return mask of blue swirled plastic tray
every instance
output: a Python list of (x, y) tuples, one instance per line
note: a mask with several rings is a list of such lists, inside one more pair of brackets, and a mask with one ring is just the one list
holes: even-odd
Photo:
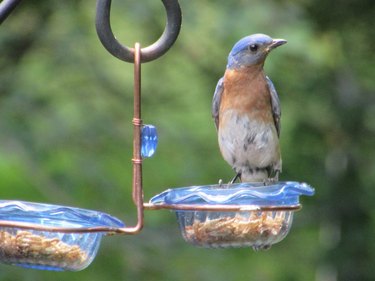
[[(69, 270), (74, 271), (81, 270), (89, 265), (95, 257), (100, 245), (101, 239), (104, 233), (99, 232), (81, 233), (73, 233), (53, 232), (12, 227), (0, 227), (0, 262), (25, 267), (47, 270), (58, 270), (56, 271)], [(36, 225), (67, 228), (98, 227), (108, 227), (119, 228), (125, 226), (123, 222), (107, 214), (92, 210), (47, 204), (18, 201), (4, 201), (0, 200), (0, 221), (16, 223), (31, 223)]]
[(197, 186), (169, 189), (153, 197), (150, 202), (154, 204), (207, 204), (211, 205), (220, 204), (247, 205), (270, 206), (289, 206), (299, 204), (299, 195), (305, 195), (312, 196), (315, 192), (313, 188), (306, 183), (302, 183), (289, 181), (290, 182), (280, 182), (270, 185), (265, 185), (262, 183), (244, 183), (225, 185), (219, 185)]

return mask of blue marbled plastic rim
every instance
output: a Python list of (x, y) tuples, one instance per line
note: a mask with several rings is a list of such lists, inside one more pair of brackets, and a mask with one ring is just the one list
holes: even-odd
[(262, 183), (246, 183), (223, 185), (217, 185), (197, 186), (169, 189), (153, 197), (150, 201), (151, 204), (158, 205), (200, 205), (222, 205), (259, 206), (263, 207), (268, 206), (294, 206), (299, 205), (299, 196), (302, 195), (312, 196), (315, 191), (309, 184), (289, 181), (287, 182), (280, 182), (270, 185), (265, 185)]
[(92, 210), (63, 206), (48, 204), (19, 201), (10, 201), (0, 200), (0, 221), (4, 221), (18, 223), (29, 223), (37, 225), (49, 226), (61, 228), (104, 227), (111, 227), (118, 228), (126, 226), (122, 221), (105, 213)]

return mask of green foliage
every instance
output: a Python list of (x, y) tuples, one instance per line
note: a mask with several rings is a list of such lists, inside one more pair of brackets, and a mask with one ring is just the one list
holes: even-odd
[[(289, 40), (288, 44), (271, 54), (265, 68), (278, 90), (282, 106), (282, 124), (283, 180), (307, 181), (317, 189), (314, 198), (302, 198), (303, 210), (295, 215), (294, 225), (287, 238), (267, 252), (254, 252), (248, 249), (212, 250), (194, 248), (183, 242), (171, 212), (147, 212), (145, 230), (136, 237), (106, 237), (96, 259), (89, 268), (81, 272), (51, 273), (1, 265), (0, 276), (1, 280), (204, 280), (374, 280), (375, 246), (375, 213), (372, 208), (375, 197), (374, 125), (375, 117), (374, 90), (374, 2), (370, 0), (333, 2), (321, 0), (247, 1), (181, 1), (184, 17), (180, 36), (173, 48), (159, 60), (142, 65), (142, 112), (144, 122), (156, 125), (159, 131), (159, 147), (155, 157), (144, 161), (144, 186), (146, 199), (170, 187), (215, 183), (220, 179), (227, 181), (234, 175), (232, 171), (219, 154), (215, 128), (210, 116), (211, 100), (216, 83), (223, 73), (228, 52), (237, 40), (249, 34), (260, 32)], [(133, 67), (110, 56), (99, 42), (94, 29), (95, 1), (25, 1), (0, 27), (0, 170), (1, 198), (53, 203), (102, 210), (117, 216), (129, 224), (134, 223), (135, 213), (131, 198), (132, 101)], [(149, 1), (113, 1), (112, 27), (119, 40), (130, 47), (137, 40), (145, 46), (156, 40), (164, 29), (165, 15), (161, 2)]]

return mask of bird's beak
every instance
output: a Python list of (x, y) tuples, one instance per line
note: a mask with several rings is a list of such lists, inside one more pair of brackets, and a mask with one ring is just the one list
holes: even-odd
[(270, 45), (268, 46), (267, 51), (269, 52), (273, 49), (278, 47), (286, 43), (287, 43), (287, 41), (283, 39), (273, 39)]

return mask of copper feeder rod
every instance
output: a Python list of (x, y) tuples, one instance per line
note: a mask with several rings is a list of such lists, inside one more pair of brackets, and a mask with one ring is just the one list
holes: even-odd
[(131, 228), (123, 228), (122, 231), (125, 234), (137, 234), (142, 230), (144, 222), (143, 196), (142, 175), (142, 168), (141, 145), (141, 128), (142, 124), (141, 113), (141, 53), (140, 44), (136, 42), (134, 50), (134, 101), (133, 130), (133, 171), (132, 194), (134, 203), (137, 209), (137, 223), (135, 227)]
[(137, 224), (133, 227), (129, 227), (119, 228), (111, 231), (122, 234), (138, 234), (142, 230), (144, 223), (143, 189), (142, 182), (142, 167), (141, 144), (141, 129), (142, 125), (141, 112), (141, 49), (139, 43), (135, 43), (134, 52), (134, 106), (133, 121), (132, 119), (133, 127), (133, 156), (132, 161), (133, 165), (132, 188), (132, 198), (137, 210)]

